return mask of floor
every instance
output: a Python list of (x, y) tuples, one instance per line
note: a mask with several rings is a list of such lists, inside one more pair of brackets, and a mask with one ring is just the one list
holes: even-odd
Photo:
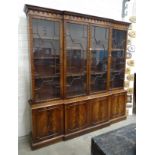
[(33, 151), (31, 149), (27, 139), (25, 138), (20, 138), (18, 143), (18, 154), (21, 155), (91, 155), (90, 150), (91, 142), (91, 138), (100, 134), (108, 132), (127, 125), (136, 122), (136, 118), (133, 114), (132, 116), (127, 116), (129, 117), (125, 120), (120, 122), (104, 128), (84, 135), (67, 141), (63, 141), (37, 150)]

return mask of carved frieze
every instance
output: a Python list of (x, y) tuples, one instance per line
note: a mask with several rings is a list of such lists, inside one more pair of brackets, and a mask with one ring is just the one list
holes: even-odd
[(25, 11), (27, 15), (43, 17), (47, 18), (51, 18), (60, 19), (69, 20), (77, 22), (82, 22), (96, 24), (107, 26), (111, 26), (115, 28), (118, 28), (127, 30), (129, 23), (122, 22), (120, 21), (116, 21), (112, 19), (110, 19), (99, 17), (88, 15), (81, 14), (77, 13), (74, 13), (66, 11), (62, 11), (51, 9), (46, 9), (38, 7), (27, 6), (27, 9), (26, 7)]
[(29, 15), (36, 16), (46, 17), (49, 18), (53, 18), (62, 19), (62, 15), (54, 13), (46, 12), (33, 10), (30, 10), (30, 12), (29, 10), (27, 14)]

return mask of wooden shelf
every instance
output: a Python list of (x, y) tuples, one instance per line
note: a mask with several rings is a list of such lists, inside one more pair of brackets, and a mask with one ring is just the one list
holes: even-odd
[(91, 75), (101, 75), (107, 73), (107, 71), (103, 71), (105, 72), (91, 72)]
[(124, 78), (120, 78), (118, 79), (111, 79), (110, 82), (122, 81)]
[(54, 37), (54, 38), (44, 36), (40, 37), (38, 36), (34, 36), (33, 39), (48, 40), (59, 40), (59, 38), (58, 37)]
[[(81, 48), (75, 47), (67, 47), (66, 50), (83, 50)], [(104, 51), (108, 51), (108, 49), (106, 50), (102, 48), (94, 48), (96, 49), (91, 49), (91, 51), (102, 51), (100, 50)], [(89, 49), (84, 49), (87, 50)]]
[(110, 71), (114, 73), (115, 72), (120, 72), (118, 73), (125, 71), (121, 69), (119, 70), (112, 70)]
[(125, 58), (123, 57), (112, 57), (112, 60), (116, 60), (114, 61), (119, 60), (125, 60)]
[(91, 51), (108, 51), (108, 49), (100, 48), (95, 48), (93, 49), (92, 47)]
[(87, 74), (85, 73), (80, 74), (82, 73), (69, 73), (65, 75), (70, 76), (74, 76), (72, 77), (81, 76), (85, 76)]
[[(95, 81), (91, 81), (93, 82), (90, 82), (91, 86), (94, 86), (96, 84)], [(96, 88), (97, 90), (96, 89), (97, 93), (99, 91), (98, 88)], [(107, 83), (105, 82), (102, 83), (103, 85)], [(104, 90), (103, 89), (103, 91), (104, 91)]]
[(59, 75), (52, 75), (50, 76), (35, 76), (35, 79), (45, 79), (52, 78), (55, 77), (53, 78), (57, 77), (56, 78), (61, 76)]
[(125, 51), (124, 47), (123, 49), (115, 48), (111, 50), (113, 51), (111, 52), (116, 51)]
[(61, 59), (58, 57), (34, 57), (34, 60), (38, 60), (51, 59)]
[[(80, 48), (76, 47), (66, 47), (66, 50), (77, 50), (84, 51)], [(85, 50), (87, 50), (86, 48)]]

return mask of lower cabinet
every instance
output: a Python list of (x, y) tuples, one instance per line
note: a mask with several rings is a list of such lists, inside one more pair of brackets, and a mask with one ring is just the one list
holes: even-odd
[(32, 127), (32, 131), (33, 141), (39, 141), (43, 140), (57, 136), (58, 136), (63, 134), (63, 122), (64, 124), (63, 115), (63, 106), (61, 105), (56, 105), (58, 106), (53, 106), (45, 108), (41, 108), (32, 110)]
[(118, 93), (120, 94), (115, 94), (111, 96), (111, 114), (110, 115), (111, 119), (114, 119), (118, 117), (123, 116), (125, 115), (126, 107), (126, 93)]
[(91, 124), (94, 125), (99, 124), (105, 122), (109, 120), (109, 106), (108, 97), (102, 97), (104, 98), (99, 98), (91, 100), (90, 103), (91, 109), (90, 107), (91, 111)]
[(124, 92), (112, 94), (105, 96), (93, 98), (94, 99), (83, 100), (75, 102), (70, 103), (72, 102), (70, 100), (66, 100), (63, 104), (59, 105), (55, 105), (42, 108), (43, 107), (32, 109), (32, 147), (36, 148), (47, 144), (52, 143), (58, 140), (69, 139), (91, 131), (96, 129), (101, 128), (115, 122), (115, 121), (119, 121), (126, 118), (125, 114), (126, 108), (126, 93), (124, 90)]

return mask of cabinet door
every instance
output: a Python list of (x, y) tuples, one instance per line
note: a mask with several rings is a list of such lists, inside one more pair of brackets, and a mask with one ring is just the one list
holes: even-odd
[(87, 77), (86, 79), (87, 71), (87, 53), (88, 43), (87, 34), (88, 29), (87, 25), (71, 23), (70, 22), (66, 22), (65, 25), (65, 59), (66, 63), (65, 70), (65, 85), (66, 95), (67, 97), (83, 95), (86, 94), (87, 86)]
[(123, 88), (124, 84), (125, 65), (125, 60), (126, 44), (126, 31), (119, 30), (113, 29), (112, 32), (112, 45), (111, 60), (110, 77), (110, 87), (111, 89), (116, 88)]
[(109, 108), (108, 97), (103, 97), (105, 98), (101, 98), (95, 99), (90, 101), (91, 105), (91, 122), (93, 125), (101, 123), (109, 120)]
[(60, 50), (61, 50), (60, 40), (61, 36), (60, 29), (60, 21), (53, 21), (44, 19), (34, 18), (32, 20), (32, 55), (31, 53), (32, 58), (33, 66), (32, 64), (33, 78), (33, 91), (34, 93), (33, 98), (37, 101), (45, 100), (55, 98), (60, 98), (60, 76), (61, 70), (60, 66), (61, 62), (61, 58), (60, 54), (61, 54)]
[(108, 57), (108, 47), (109, 33), (109, 29), (103, 27), (95, 26), (91, 26), (91, 52), (90, 50), (91, 60), (90, 83), (90, 88), (91, 92), (95, 92), (108, 90), (107, 89), (107, 75)]
[(112, 95), (111, 100), (111, 118), (114, 118), (125, 115), (126, 105), (126, 93), (122, 93), (118, 94)]
[(33, 139), (37, 141), (42, 140), (56, 136), (63, 134), (63, 108), (60, 104), (60, 106), (53, 106), (53, 107), (37, 109), (32, 111), (33, 126), (32, 133)]
[(66, 105), (65, 110), (65, 125), (66, 133), (75, 132), (73, 131), (79, 130), (85, 128), (89, 126), (89, 104), (87, 102), (83, 101), (81, 102), (73, 103)]

